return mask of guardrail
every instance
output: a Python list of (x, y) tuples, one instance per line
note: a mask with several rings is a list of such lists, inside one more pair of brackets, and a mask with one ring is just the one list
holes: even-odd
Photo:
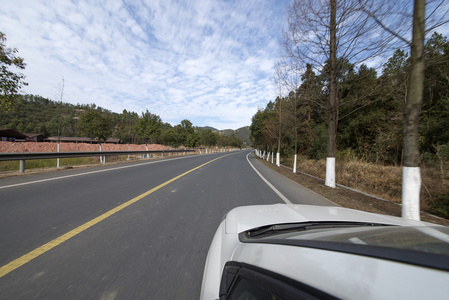
[(22, 174), (25, 170), (25, 160), (44, 159), (62, 158), (75, 157), (83, 157), (102, 156), (100, 157), (109, 156), (126, 155), (162, 153), (162, 154), (169, 153), (177, 153), (194, 152), (197, 150), (191, 149), (179, 149), (175, 150), (153, 150), (131, 151), (112, 151), (90, 152), (47, 152), (25, 153), (0, 153), (0, 161), (7, 161), (20, 160), (20, 165), (19, 170)]

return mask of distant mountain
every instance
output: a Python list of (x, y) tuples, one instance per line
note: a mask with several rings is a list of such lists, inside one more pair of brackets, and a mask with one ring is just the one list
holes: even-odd
[(217, 133), (222, 134), (225, 136), (231, 136), (233, 135), (240, 139), (244, 142), (249, 146), (251, 145), (250, 137), (250, 133), (249, 126), (247, 126), (240, 128), (236, 130), (229, 129), (221, 130), (208, 126), (203, 126), (205, 127), (199, 127), (199, 129), (208, 130), (210, 130), (214, 132), (219, 132)]
[(224, 136), (229, 136), (233, 135), (240, 139), (248, 145), (251, 145), (250, 135), (250, 131), (249, 126), (245, 126), (236, 130), (228, 129), (220, 131), (218, 132), (221, 134), (226, 135)]
[[(114, 129), (111, 137), (120, 139), (123, 143), (134, 142), (133, 137), (130, 133), (131, 126), (139, 117), (137, 113), (124, 110), (123, 114), (115, 113), (103, 108), (98, 107), (94, 104), (79, 104), (75, 105), (61, 102), (57, 102), (35, 95), (20, 95), (13, 103), (13, 111), (0, 110), (0, 128), (10, 128), (20, 132), (40, 134), (49, 137), (53, 136), (76, 137), (82, 136), (77, 125), (82, 114), (88, 110), (95, 110), (106, 116), (111, 120), (111, 124)], [(209, 126), (199, 128), (201, 129), (210, 130), (226, 136), (234, 135), (250, 146), (249, 133), (249, 127), (243, 127), (236, 130), (219, 130)], [(169, 129), (166, 125), (164, 130)]]
[(202, 127), (198, 127), (199, 129), (206, 130), (211, 130), (213, 132), (219, 132), (219, 130), (215, 128), (209, 126), (206, 126)]

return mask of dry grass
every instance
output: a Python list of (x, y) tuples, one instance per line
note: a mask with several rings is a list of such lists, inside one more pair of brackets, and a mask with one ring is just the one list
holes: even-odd
[[(385, 166), (377, 164), (365, 162), (352, 158), (350, 159), (337, 159), (336, 164), (336, 179), (337, 183), (401, 204), (402, 184), (402, 167), (398, 166)], [(436, 202), (440, 199), (448, 197), (449, 191), (449, 179), (441, 177), (441, 171), (435, 168), (422, 166), (421, 169), (422, 182), (421, 195), (421, 209), (428, 212), (435, 213), (434, 209)], [(325, 160), (311, 160), (303, 158), (298, 158), (297, 167), (298, 170), (315, 176), (321, 178), (325, 179)], [(292, 167), (292, 159), (289, 159), (285, 164)]]

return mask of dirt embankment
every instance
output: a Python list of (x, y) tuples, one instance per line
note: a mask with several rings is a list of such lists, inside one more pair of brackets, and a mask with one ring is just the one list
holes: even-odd
[[(0, 153), (9, 153), (32, 152), (57, 152), (58, 147), (57, 143), (51, 143), (21, 142), (6, 142), (0, 141)], [(145, 145), (123, 144), (102, 144), (101, 147), (102, 151), (126, 151), (163, 150), (169, 150), (169, 147), (164, 146), (157, 144), (147, 144), (148, 150)], [(99, 144), (75, 143), (60, 143), (60, 152), (68, 152), (72, 151), (89, 152), (100, 151), (100, 147)]]
[[(388, 200), (384, 200), (354, 191), (340, 187), (334, 188), (330, 188), (324, 185), (324, 180), (308, 176), (301, 173), (294, 174), (290, 169), (277, 166), (264, 160), (260, 159), (260, 161), (270, 168), (298, 183), (312, 190), (339, 205), (343, 207), (355, 209), (369, 212), (400, 217), (402, 208), (400, 204)], [(438, 217), (421, 211), (421, 220), (432, 223), (449, 226), (449, 220)]]

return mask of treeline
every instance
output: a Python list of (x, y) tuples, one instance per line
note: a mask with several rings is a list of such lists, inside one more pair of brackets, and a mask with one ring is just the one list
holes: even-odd
[(189, 147), (196, 147), (203, 146), (212, 147), (216, 146), (223, 147), (243, 147), (243, 141), (233, 135), (225, 136), (211, 130), (196, 127), (188, 120), (183, 120), (176, 126), (163, 122), (159, 116), (151, 113), (147, 110), (140, 115), (138, 113), (125, 110), (121, 113), (114, 113), (104, 108), (98, 107), (94, 104), (79, 104), (75, 105), (67, 103), (53, 101), (40, 96), (30, 95), (19, 95), (13, 100), (11, 111), (0, 111), (0, 128), (11, 128), (24, 133), (35, 133), (47, 136), (86, 137), (99, 139), (114, 138), (120, 139), (122, 143), (132, 143), (136, 144), (155, 143), (176, 147), (182, 146)]
[[(376, 70), (363, 64), (358, 66), (347, 60), (340, 59), (337, 63), (338, 98), (341, 99), (338, 109), (338, 117), (337, 148), (340, 155), (349, 154), (370, 162), (394, 165), (402, 164), (403, 157), (403, 116), (406, 99), (410, 62), (407, 52), (398, 49), (391, 58), (384, 64), (380, 76)], [(326, 158), (328, 111), (325, 107), (329, 97), (328, 84), (328, 63), (323, 68), (317, 70), (308, 65), (301, 75), (298, 87), (289, 91), (286, 95), (268, 103), (264, 109), (260, 109), (253, 117), (250, 128), (253, 145), (258, 148), (277, 152), (279, 142), (282, 156), (290, 156), (295, 153), (314, 159)], [(425, 45), (425, 66), (424, 99), (421, 113), (419, 139), (422, 162), (449, 161), (449, 43), (447, 38), (435, 32)]]

